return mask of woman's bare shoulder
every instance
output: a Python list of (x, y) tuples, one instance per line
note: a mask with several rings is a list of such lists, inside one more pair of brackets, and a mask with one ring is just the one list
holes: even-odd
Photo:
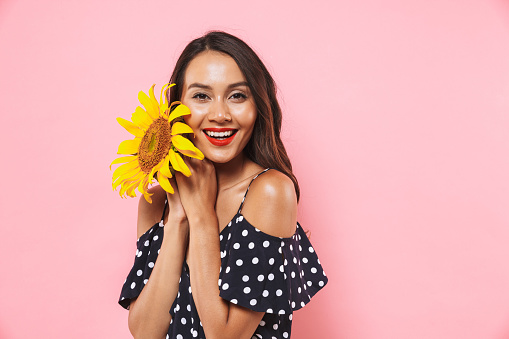
[(149, 189), (148, 192), (154, 194), (150, 197), (152, 198), (152, 203), (148, 203), (142, 194), (140, 198), (138, 206), (137, 235), (138, 238), (150, 229), (153, 225), (161, 220), (162, 215), (166, 198), (166, 192), (159, 186), (154, 186)]
[(242, 210), (242, 213), (251, 224), (265, 233), (275, 236), (282, 237), (288, 237), (293, 235), (296, 229), (297, 207), (297, 199), (294, 185), (292, 180), (284, 174), (276, 170), (270, 170), (254, 180), (251, 186)]

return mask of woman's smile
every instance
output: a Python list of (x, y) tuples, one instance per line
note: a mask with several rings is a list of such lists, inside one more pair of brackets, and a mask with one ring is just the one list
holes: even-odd
[(203, 130), (203, 132), (209, 141), (211, 143), (216, 146), (225, 146), (231, 143), (236, 135), (237, 131), (236, 129), (226, 128), (208, 128)]

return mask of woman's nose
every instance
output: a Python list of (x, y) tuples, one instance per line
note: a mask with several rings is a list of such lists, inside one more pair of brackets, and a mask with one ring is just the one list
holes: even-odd
[(224, 103), (219, 101), (210, 107), (209, 116), (208, 114), (209, 121), (213, 121), (215, 122), (222, 123), (226, 121), (231, 121), (231, 115), (230, 115), (228, 106)]

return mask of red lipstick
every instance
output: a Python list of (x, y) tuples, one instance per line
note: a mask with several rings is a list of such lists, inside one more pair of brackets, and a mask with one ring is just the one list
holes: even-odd
[[(231, 143), (233, 140), (237, 132), (237, 130), (230, 128), (207, 128), (203, 130), (203, 131), (205, 135), (209, 142), (215, 146), (225, 146)], [(232, 133), (229, 137), (209, 136), (207, 133), (207, 131), (215, 133), (224, 132), (232, 132)]]

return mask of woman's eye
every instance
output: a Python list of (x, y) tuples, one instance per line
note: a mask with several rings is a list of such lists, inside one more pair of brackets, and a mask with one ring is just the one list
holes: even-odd
[(201, 101), (205, 101), (208, 97), (206, 94), (202, 93), (198, 93), (196, 94), (192, 97)]
[(236, 93), (234, 93), (230, 98), (234, 99), (235, 100), (242, 100), (247, 99), (247, 96), (245, 94), (238, 92)]

